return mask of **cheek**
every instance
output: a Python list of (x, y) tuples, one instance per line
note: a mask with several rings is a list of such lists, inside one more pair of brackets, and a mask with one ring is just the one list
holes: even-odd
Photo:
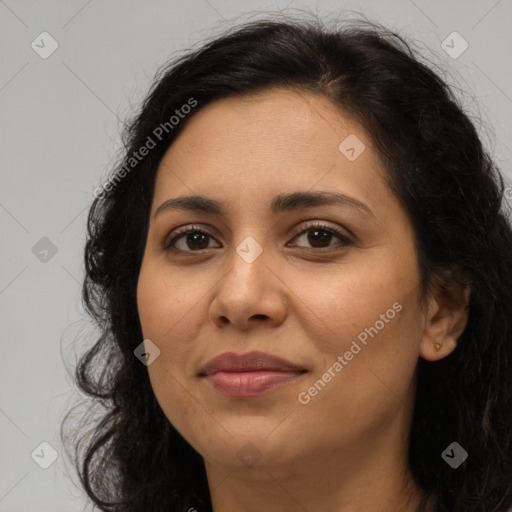
[(204, 313), (205, 303), (200, 300), (205, 296), (207, 289), (202, 290), (199, 283), (179, 282), (179, 273), (174, 273), (172, 277), (163, 269), (151, 264), (142, 264), (137, 289), (137, 305), (144, 339), (149, 339), (157, 345), (161, 354), (147, 367), (154, 394), (165, 415), (173, 425), (197, 450), (203, 451), (197, 443), (197, 436), (189, 438), (190, 427), (194, 424), (194, 429), (211, 433), (212, 438), (219, 439), (223, 432), (217, 432), (212, 426), (211, 419), (199, 400), (189, 391), (194, 374), (195, 368), (192, 363), (194, 355), (194, 340), (204, 322), (201, 317)]
[[(414, 305), (417, 299), (417, 291), (414, 272), (406, 273), (402, 276), (392, 265), (373, 266), (363, 266), (341, 269), (335, 272), (331, 269), (324, 272), (308, 273), (282, 273), (282, 279), (288, 283), (292, 302), (290, 322), (300, 322), (300, 328), (305, 332), (309, 343), (324, 354), (343, 352), (349, 349), (352, 341), (358, 338), (362, 346), (369, 345), (371, 340), (393, 338), (399, 344), (398, 333), (411, 330), (418, 320)], [(378, 344), (380, 348), (390, 348), (391, 342)]]
[(179, 272), (171, 271), (162, 264), (155, 264), (149, 263), (142, 266), (137, 287), (137, 301), (139, 316), (144, 337), (152, 339), (158, 344), (166, 345), (171, 342), (186, 343), (193, 338), (200, 323), (198, 318), (205, 305), (204, 300), (209, 287), (199, 280), (192, 282), (181, 277)]
[[(334, 439), (342, 440), (349, 445), (365, 438), (380, 435), (383, 425), (393, 422), (402, 409), (412, 409), (414, 396), (413, 379), (418, 357), (420, 339), (417, 318), (411, 304), (401, 304), (400, 312), (397, 303), (384, 301), (380, 307), (374, 303), (371, 308), (359, 310), (358, 316), (353, 316), (353, 322), (336, 337), (331, 336), (329, 345), (325, 344), (318, 371), (302, 386), (296, 399), (302, 404), (295, 417), (299, 431), (311, 433), (327, 449)], [(380, 319), (383, 313), (385, 320)]]
[[(169, 368), (169, 360), (163, 355), (148, 367), (150, 380), (156, 398), (166, 418), (188, 443), (201, 455), (221, 460), (225, 458), (226, 446), (233, 450), (233, 436), (222, 424), (222, 417), (218, 419), (217, 414), (201, 396), (196, 394), (192, 384), (179, 374), (176, 369)], [(231, 463), (236, 463), (236, 452), (231, 455)]]
[(314, 412), (324, 419), (328, 407), (329, 413), (341, 417), (358, 418), (364, 422), (393, 411), (407, 399), (418, 359), (422, 332), (422, 320), (418, 307), (419, 296), (418, 277), (412, 265), (408, 268), (403, 265), (400, 269), (391, 265), (357, 270), (339, 275), (339, 280), (319, 280), (311, 293), (306, 293), (307, 287), (297, 287), (304, 313), (298, 316), (303, 320), (302, 329), (309, 329), (308, 338), (318, 353), (316, 370), (302, 390), (306, 392), (305, 400), (309, 400)]

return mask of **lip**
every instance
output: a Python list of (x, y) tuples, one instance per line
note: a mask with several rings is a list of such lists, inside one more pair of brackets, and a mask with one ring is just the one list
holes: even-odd
[(245, 372), (264, 371), (287, 372), (301, 372), (305, 369), (284, 359), (279, 357), (256, 351), (253, 351), (245, 354), (238, 354), (231, 352), (224, 353), (212, 359), (201, 368), (200, 375), (210, 376), (220, 372)]
[(206, 379), (213, 388), (222, 394), (232, 397), (247, 397), (261, 395), (279, 387), (303, 375), (307, 370), (287, 360), (261, 352), (254, 351), (244, 354), (237, 354), (232, 352), (224, 353), (211, 360), (201, 368), (199, 376)]

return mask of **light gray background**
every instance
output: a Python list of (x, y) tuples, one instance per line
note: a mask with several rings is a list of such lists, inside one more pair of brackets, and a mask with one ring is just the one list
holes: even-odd
[[(63, 355), (72, 366), (75, 352), (70, 352), (77, 333), (83, 331), (82, 342), (94, 342), (94, 336), (80, 304), (85, 219), (94, 188), (100, 185), (119, 148), (119, 122), (141, 100), (156, 69), (165, 59), (215, 34), (215, 29), (230, 26), (232, 19), (247, 20), (247, 12), (293, 8), (311, 9), (321, 16), (344, 9), (354, 10), (401, 32), (425, 48), (427, 56), (446, 69), (448, 79), (462, 90), (468, 110), (483, 120), (478, 125), (484, 140), (508, 177), (512, 178), (511, 156), (512, 114), (512, 2), (508, 0), (468, 0), (302, 1), (210, 0), (170, 1), (82, 0), (78, 1), (0, 0), (0, 120), (1, 160), (0, 217), (0, 310), (2, 330), (2, 355), (0, 362), (0, 512), (25, 512), (36, 511), (67, 512), (83, 510), (87, 503), (65, 458), (58, 432), (62, 414), (74, 402), (72, 383), (63, 363)], [(441, 42), (455, 30), (470, 44), (462, 55), (454, 60), (441, 49)], [(60, 457), (47, 469), (42, 469), (30, 456), (43, 440), (51, 444)], [(48, 31), (60, 46), (49, 58), (43, 60), (30, 46), (43, 31)], [(44, 263), (31, 250), (42, 237), (50, 238), (58, 252)], [(49, 456), (46, 448), (39, 449), (39, 461)]]

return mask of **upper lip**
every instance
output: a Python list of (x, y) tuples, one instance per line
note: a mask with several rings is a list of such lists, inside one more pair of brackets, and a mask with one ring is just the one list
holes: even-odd
[(307, 370), (291, 362), (279, 357), (270, 355), (262, 352), (254, 351), (244, 354), (238, 354), (231, 352), (224, 353), (212, 359), (201, 368), (199, 374), (202, 376), (212, 375), (218, 372), (239, 372), (262, 371), (302, 372)]

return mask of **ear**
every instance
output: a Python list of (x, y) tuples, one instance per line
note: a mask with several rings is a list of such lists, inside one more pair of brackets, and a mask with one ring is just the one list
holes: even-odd
[(436, 286), (435, 292), (431, 294), (429, 298), (422, 341), (420, 345), (420, 357), (429, 361), (437, 361), (451, 354), (456, 348), (458, 339), (463, 332), (467, 324), (470, 295), (470, 285), (464, 288), (458, 287), (447, 281), (450, 277), (441, 277), (441, 283)]

